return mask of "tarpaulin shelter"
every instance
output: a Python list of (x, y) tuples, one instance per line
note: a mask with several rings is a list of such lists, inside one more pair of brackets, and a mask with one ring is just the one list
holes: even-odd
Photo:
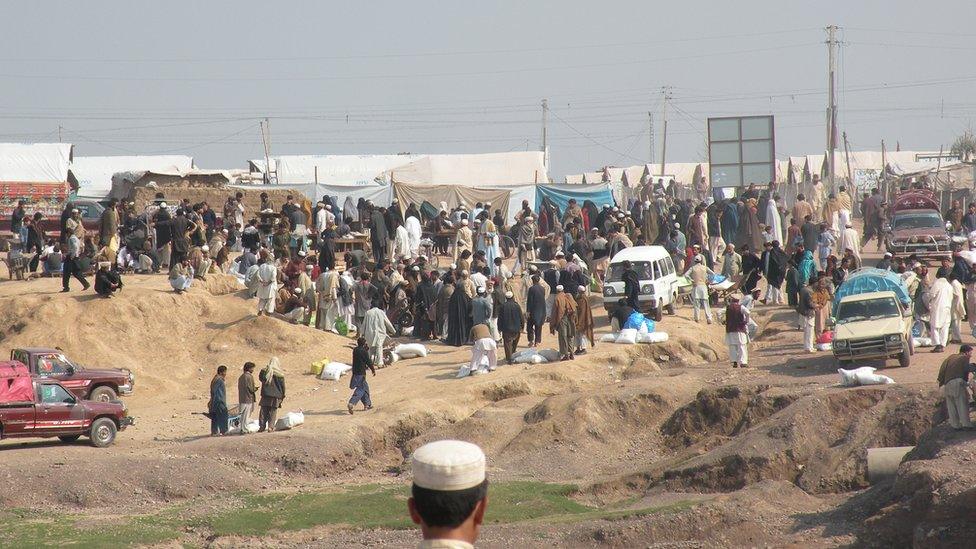
[(189, 156), (175, 155), (155, 155), (153, 156), (105, 156), (75, 157), (70, 166), (69, 179), (78, 197), (99, 200), (106, 199), (112, 194), (113, 176), (118, 173), (156, 171), (167, 173), (178, 173), (189, 172), (194, 166), (193, 158)]
[(570, 175), (565, 175), (565, 184), (571, 184), (576, 185), (583, 184), (583, 174), (574, 174)]
[(411, 203), (418, 205), (428, 202), (436, 207), (441, 209), (441, 203), (445, 201), (448, 211), (463, 203), (470, 210), (478, 203), (491, 203), (491, 210), (502, 209), (502, 215), (508, 220), (511, 190), (503, 188), (483, 188), (467, 187), (459, 185), (414, 185), (403, 183), (393, 183), (393, 194), (404, 209)]
[(32, 380), (31, 375), (27, 367), (22, 363), (15, 361), (5, 361), (0, 363), (0, 404), (4, 404), (22, 402), (32, 402), (35, 400)]
[(73, 145), (58, 143), (35, 143), (31, 144), (11, 143), (0, 143), (0, 182), (7, 183), (66, 183), (68, 179), (68, 173), (73, 153)]
[(541, 204), (546, 199), (558, 208), (559, 212), (565, 212), (567, 206), (570, 199), (574, 199), (581, 207), (585, 201), (589, 200), (599, 207), (605, 204), (616, 204), (611, 189), (611, 183), (605, 183), (598, 185), (571, 186), (565, 185), (540, 185), (536, 187), (536, 204)]
[(880, 291), (893, 291), (904, 306), (910, 306), (911, 298), (902, 278), (897, 274), (890, 271), (867, 267), (859, 269), (850, 274), (836, 290), (833, 309), (836, 311), (841, 299), (847, 296)]
[(597, 172), (587, 172), (583, 174), (583, 179), (582, 184), (586, 185), (599, 184), (604, 182), (604, 172), (599, 171)]

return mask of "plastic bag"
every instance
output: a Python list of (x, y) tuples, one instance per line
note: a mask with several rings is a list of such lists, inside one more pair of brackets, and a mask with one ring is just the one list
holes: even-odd
[(599, 340), (600, 342), (611, 343), (615, 342), (617, 335), (612, 333), (608, 333), (610, 334), (603, 334)]
[(894, 380), (887, 376), (878, 374), (871, 372), (860, 372), (856, 374), (856, 378), (859, 385), (893, 384)]
[(349, 328), (344, 319), (340, 318), (336, 320), (335, 327), (337, 332), (342, 336), (347, 336), (349, 332)]
[(551, 349), (544, 349), (540, 350), (536, 350), (536, 354), (542, 356), (545, 360), (550, 362), (557, 361), (560, 357), (558, 351)]
[(630, 315), (622, 328), (627, 329), (636, 329), (645, 333), (652, 332), (654, 331), (655, 324), (653, 320), (647, 318), (642, 314), (636, 311)]
[(304, 415), (302, 411), (290, 412), (276, 421), (275, 426), (275, 430), (285, 430), (293, 428), (304, 423)]
[(826, 343), (818, 343), (815, 347), (820, 351), (831, 351), (832, 349), (832, 343), (828, 342), (824, 342)]
[(636, 337), (636, 343), (659, 343), (668, 341), (669, 337), (668, 333), (664, 332), (653, 332), (649, 333), (638, 333)]
[(394, 352), (402, 359), (421, 357), (426, 357), (428, 354), (428, 350), (422, 343), (412, 343), (408, 344), (400, 344), (395, 347)]
[(637, 330), (635, 329), (629, 329), (625, 328), (620, 331), (617, 338), (616, 337), (615, 343), (620, 344), (636, 344)]
[(860, 367), (852, 370), (838, 369), (841, 379), (841, 385), (849, 387), (852, 386), (865, 385), (886, 384), (895, 383), (890, 377), (882, 375), (876, 374), (876, 368), (870, 367)]
[(916, 320), (912, 326), (912, 337), (921, 337), (923, 333), (924, 326), (920, 320)]
[[(821, 344), (830, 344), (833, 340), (833, 332), (828, 330), (820, 334), (817, 338), (816, 343)], [(824, 350), (829, 350), (829, 347), (826, 349)]]
[(325, 380), (331, 380), (335, 381), (339, 379), (343, 373), (350, 371), (352, 367), (343, 363), (335, 362), (328, 362), (323, 369), (319, 378)]
[(930, 337), (913, 337), (913, 346), (917, 348), (924, 347), (930, 347), (934, 345)]

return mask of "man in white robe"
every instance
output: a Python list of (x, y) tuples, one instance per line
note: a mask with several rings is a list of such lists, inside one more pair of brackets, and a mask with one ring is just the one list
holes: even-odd
[(363, 332), (362, 336), (365, 337), (373, 363), (378, 367), (382, 367), (383, 363), (383, 346), (388, 335), (392, 336), (396, 331), (388, 319), (385, 312), (378, 307), (378, 302), (374, 302), (372, 308), (366, 312), (363, 322)]
[(410, 258), (416, 258), (420, 256), (420, 244), (422, 237), (422, 229), (421, 224), (418, 218), (414, 216), (409, 216), (405, 221), (406, 228), (409, 238), (409, 242)]
[(954, 292), (951, 284), (947, 279), (945, 273), (940, 271), (928, 291), (926, 302), (930, 313), (931, 338), (934, 346), (931, 352), (935, 353), (944, 352), (945, 346), (948, 342), (949, 330), (952, 318), (952, 308)]
[(316, 320), (317, 328), (326, 331), (337, 333), (335, 326), (336, 321), (339, 311), (338, 294), (339, 284), (339, 275), (337, 271), (333, 270), (327, 270), (321, 273), (315, 284), (315, 287), (318, 297)]
[(460, 220), (461, 227), (458, 230), (453, 243), (454, 245), (454, 261), (456, 262), (464, 250), (468, 250), (474, 253), (473, 244), (473, 234), (471, 230), (467, 219)]
[(777, 240), (783, 243), (784, 240), (782, 228), (782, 218), (779, 209), (778, 203), (780, 199), (778, 195), (774, 195), (767, 203), (765, 216), (766, 224), (771, 227), (771, 231), (774, 236), (774, 240)]
[(265, 261), (259, 267), (256, 275), (257, 285), (258, 309), (257, 316), (274, 314), (278, 290), (277, 277), (277, 268), (272, 260), (268, 260), (266, 253), (261, 253)]
[(409, 237), (408, 231), (403, 225), (399, 225), (396, 229), (393, 244), (392, 253), (394, 261), (398, 261), (404, 257), (408, 258), (411, 257)]
[(861, 262), (860, 249), (860, 240), (857, 232), (849, 222), (840, 235), (838, 253), (843, 254), (845, 250), (850, 249), (853, 255), (857, 258), (859, 263)]

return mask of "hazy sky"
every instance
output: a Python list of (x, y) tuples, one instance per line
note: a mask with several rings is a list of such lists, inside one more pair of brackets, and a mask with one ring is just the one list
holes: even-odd
[(775, 114), (778, 157), (823, 151), (827, 64), (824, 25), (841, 25), (839, 68), (841, 123), (854, 150), (879, 149), (881, 138), (892, 148), (936, 150), (973, 125), (976, 115), (976, 2), (858, 1), (624, 2), (565, 0), (558, 2), (334, 2), (170, 1), (162, 2), (6, 2), (0, 26), (0, 139), (11, 141), (57, 141), (60, 123), (64, 140), (76, 144), (75, 155), (190, 153), (201, 167), (246, 167), (246, 160), (263, 156), (258, 119), (271, 118), (272, 154), (443, 153), (539, 149), (541, 138), (541, 98), (550, 100), (549, 143), (553, 178), (611, 165), (626, 166), (649, 161), (648, 110), (655, 112), (655, 158), (660, 162), (662, 86), (672, 86), (667, 159), (671, 161), (705, 161), (705, 119), (712, 115)]

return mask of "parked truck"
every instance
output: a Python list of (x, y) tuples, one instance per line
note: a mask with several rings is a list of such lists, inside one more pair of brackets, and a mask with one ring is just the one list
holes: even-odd
[(912, 339), (912, 307), (908, 291), (900, 277), (894, 273), (872, 268), (864, 268), (851, 273), (836, 291), (832, 312), (834, 331), (832, 346), (833, 354), (842, 368), (852, 362), (863, 360), (897, 358), (901, 367), (909, 367), (914, 350)]
[(70, 360), (58, 349), (44, 348), (17, 348), (11, 350), (10, 360), (26, 364), (33, 376), (57, 381), (78, 398), (101, 402), (111, 402), (117, 400), (120, 396), (130, 394), (134, 387), (135, 376), (128, 369), (89, 369)]
[(932, 190), (925, 188), (915, 188), (903, 191), (896, 196), (890, 208), (891, 216), (890, 222), (884, 229), (884, 243), (887, 251), (900, 256), (915, 254), (921, 258), (935, 261), (951, 256), (952, 240)]
[(46, 438), (57, 437), (64, 442), (74, 442), (83, 436), (89, 437), (92, 445), (101, 448), (109, 446), (114, 443), (118, 432), (133, 424), (134, 420), (128, 414), (125, 406), (119, 402), (96, 402), (79, 399), (58, 382), (50, 379), (39, 379), (31, 375), (26, 365), (16, 361), (0, 362), (0, 439), (13, 438)]
[(24, 200), (27, 215), (32, 216), (38, 212), (43, 214), (42, 226), (47, 236), (53, 238), (60, 237), (60, 219), (66, 204), (70, 201), (73, 207), (79, 209), (84, 227), (90, 231), (97, 231), (105, 207), (97, 201), (89, 199), (69, 199), (70, 184), (56, 182), (46, 183), (0, 182), (0, 243), (6, 244), (14, 236), (11, 230), (11, 215), (20, 200)]

